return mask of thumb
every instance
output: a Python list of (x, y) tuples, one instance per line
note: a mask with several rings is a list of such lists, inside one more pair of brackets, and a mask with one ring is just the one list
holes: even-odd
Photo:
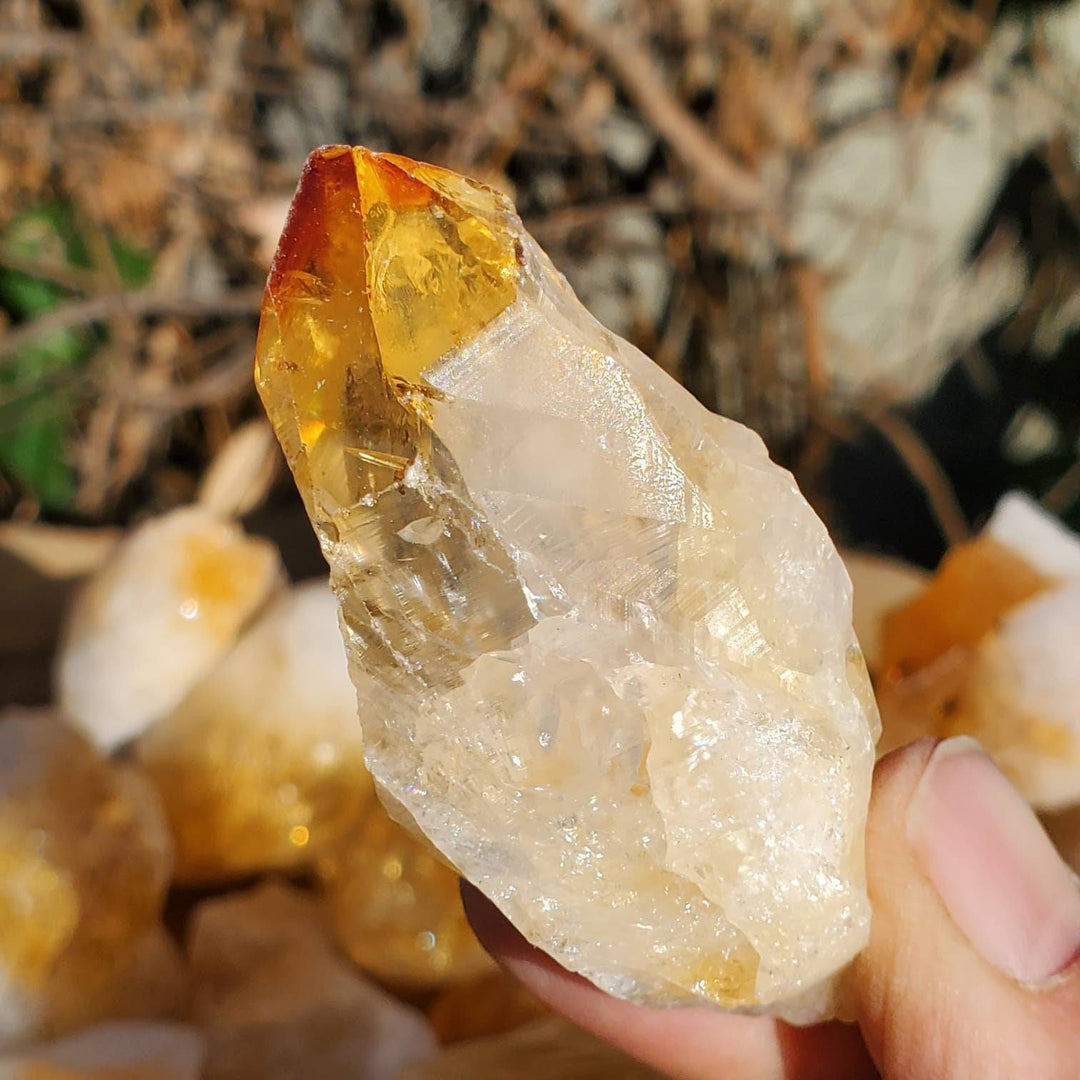
[(1080, 947), (1080, 892), (1075, 878), (1060, 859), (1028, 806), (972, 739), (957, 738), (936, 744), (926, 739), (887, 756), (877, 767), (867, 833), (867, 862), (873, 917), (870, 945), (853, 966), (853, 986), (862, 1033), (879, 1070), (890, 1080), (957, 1080), (972, 1077), (1076, 1078), (1080, 1073)]

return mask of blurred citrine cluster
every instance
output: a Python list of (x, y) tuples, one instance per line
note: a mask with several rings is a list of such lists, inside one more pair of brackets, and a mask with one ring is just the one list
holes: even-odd
[[(289, 584), (275, 545), (245, 532), (233, 514), (244, 502), (230, 481), (211, 475), (197, 503), (144, 523), (121, 538), (102, 543), (85, 561), (55, 666), (56, 706), (0, 712), (0, 1074), (17, 1078), (117, 1076), (179, 1080), (284, 1080), (300, 1075), (329, 1080), (382, 1080), (449, 1075), (442, 1047), (454, 1042), (457, 1068), (506, 1059), (525, 1077), (564, 1057), (591, 1076), (622, 1076), (628, 1064), (613, 1051), (549, 1018), (540, 1004), (493, 965), (467, 925), (455, 872), (390, 817), (377, 798), (360, 747), (357, 695), (348, 676), (335, 599), (325, 579)], [(240, 460), (271, 441), (262, 425), (236, 435)], [(54, 573), (50, 555), (37, 568)]]

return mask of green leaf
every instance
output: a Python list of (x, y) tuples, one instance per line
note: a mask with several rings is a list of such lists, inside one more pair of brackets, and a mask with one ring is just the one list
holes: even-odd
[(53, 308), (66, 295), (65, 290), (51, 282), (44, 281), (16, 270), (0, 268), (0, 303), (15, 319), (26, 320), (36, 318)]
[(3, 250), (24, 260), (47, 257), (74, 267), (89, 268), (91, 263), (87, 246), (77, 230), (74, 211), (70, 203), (59, 202), (48, 204), (20, 214), (9, 223), (0, 242)]
[[(88, 326), (62, 328), (49, 332), (0, 361), (0, 403), (0, 442), (0, 463), (25, 486), (47, 510), (68, 509), (77, 489), (74, 471), (64, 455), (74, 419), (75, 399), (65, 384), (64, 372), (79, 370), (103, 338), (103, 333)], [(79, 232), (73, 206), (57, 201), (17, 216), (0, 235), (0, 250), (24, 263), (44, 260), (84, 269), (91, 265), (88, 247)], [(0, 303), (14, 321), (25, 322), (46, 316), (70, 295), (64, 287), (22, 271), (0, 266)], [(111, 258), (124, 285), (132, 290), (147, 286), (152, 276), (153, 257), (115, 236), (108, 237)]]
[(12, 429), (0, 432), (0, 462), (31, 492), (44, 508), (51, 510), (62, 510), (70, 507), (76, 488), (74, 470), (64, 457), (71, 417), (65, 415), (17, 423)]
[(153, 269), (153, 258), (149, 253), (131, 246), (116, 237), (110, 237), (110, 246), (112, 257), (123, 282), (128, 288), (142, 288), (149, 284)]

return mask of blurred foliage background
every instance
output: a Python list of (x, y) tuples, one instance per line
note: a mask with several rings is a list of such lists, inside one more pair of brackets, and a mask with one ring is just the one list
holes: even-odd
[[(291, 191), (308, 150), (325, 142), (357, 142), (445, 164), (507, 190), (538, 239), (599, 319), (646, 351), (710, 406), (753, 425), (798, 477), (840, 540), (933, 565), (946, 547), (980, 524), (1002, 491), (1019, 486), (1080, 526), (1080, 217), (1080, 5), (944, 0), (273, 0), (4, 0), (0, 23), (0, 511), (17, 519), (118, 526), (187, 501), (231, 431), (258, 413), (250, 369), (261, 287)], [(283, 539), (295, 573), (319, 565), (287, 478), (282, 474), (253, 525)]]

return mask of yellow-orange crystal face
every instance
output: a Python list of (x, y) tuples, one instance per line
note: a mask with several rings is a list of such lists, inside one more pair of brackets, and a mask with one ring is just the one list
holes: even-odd
[(989, 537), (984, 536), (956, 546), (947, 554), (929, 586), (920, 595), (884, 617), (882, 671), (891, 680), (910, 675), (954, 650), (970, 650), (999, 623), (1006, 612), (1047, 588), (1051, 582), (1009, 548)]
[(654, 1004), (708, 1003), (814, 1021), (837, 1012), (836, 974), (866, 942), (869, 920), (861, 844), (878, 721), (851, 625), (851, 586), (823, 526), (753, 432), (708, 412), (642, 355), (592, 320), (500, 195), (445, 170), (360, 149), (330, 148), (313, 153), (302, 178), (268, 283), (258, 347), (257, 382), (331, 568), (360, 709), (366, 761), (393, 818), (424, 835), (534, 942), (611, 993)]
[(312, 155), (298, 190), (267, 287), (255, 377), (293, 468), (316, 469), (344, 507), (376, 489), (390, 473), (408, 463), (420, 435), (414, 412), (423, 414), (422, 370), (454, 346), (468, 340), (515, 299), (515, 244), (497, 219), (506, 212), (498, 195), (447, 171), (359, 148), (333, 147)]

